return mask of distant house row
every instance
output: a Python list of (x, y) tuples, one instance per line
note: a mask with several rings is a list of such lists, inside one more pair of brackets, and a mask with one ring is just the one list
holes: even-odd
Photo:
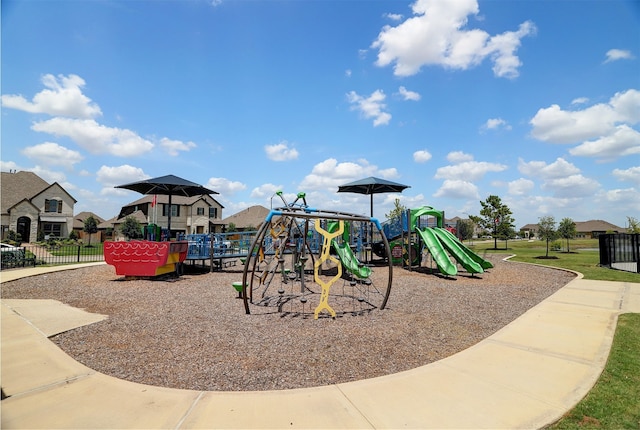
[[(606, 221), (600, 220), (590, 220), (588, 221), (575, 221), (576, 229), (576, 238), (597, 238), (599, 235), (609, 233), (625, 233), (627, 230)], [(534, 237), (537, 237), (538, 224), (527, 224), (520, 229), (520, 231), (524, 232), (526, 238), (530, 238), (532, 232)]]
[(101, 241), (108, 237), (117, 239), (119, 227), (127, 216), (132, 216), (143, 225), (154, 223), (161, 226), (167, 225), (169, 211), (171, 211), (172, 238), (179, 234), (222, 232), (226, 226), (222, 217), (223, 206), (209, 195), (193, 197), (173, 196), (171, 208), (168, 203), (168, 196), (157, 196), (147, 195), (121, 208), (119, 215), (109, 220), (105, 220), (92, 212), (84, 212), (74, 215), (74, 206), (78, 201), (72, 196), (58, 183), (49, 184), (33, 172), (1, 172), (1, 214), (0, 227), (2, 240), (6, 239), (9, 231), (17, 232), (23, 242), (35, 242), (40, 237), (68, 237), (73, 230), (85, 241), (90, 239), (84, 231), (84, 221), (91, 215), (98, 223), (99, 232), (90, 238), (92, 242)]
[[(218, 233), (223, 232), (232, 224), (239, 230), (256, 229), (268, 214), (269, 210), (262, 206), (252, 206), (225, 219), (222, 218), (223, 206), (208, 194), (194, 197), (173, 196), (171, 208), (168, 203), (168, 196), (160, 195), (156, 196), (146, 195), (124, 206), (116, 217), (106, 220), (91, 212), (84, 212), (74, 215), (74, 206), (77, 201), (58, 183), (49, 184), (33, 172), (1, 172), (1, 238), (6, 240), (9, 230), (18, 233), (24, 242), (36, 242), (39, 236), (68, 237), (73, 230), (85, 241), (98, 242), (107, 239), (118, 239), (119, 227), (128, 216), (134, 217), (141, 225), (156, 224), (162, 226), (167, 225), (169, 211), (171, 211), (172, 238), (181, 233), (187, 234)], [(595, 238), (599, 235), (609, 232), (625, 232), (625, 229), (601, 220), (576, 222), (576, 228), (579, 238)], [(98, 223), (99, 232), (90, 238), (83, 230), (85, 220), (92, 215)], [(537, 233), (538, 224), (528, 224), (520, 229), (527, 238), (530, 232)], [(445, 221), (447, 226), (454, 227), (460, 218), (456, 217)]]

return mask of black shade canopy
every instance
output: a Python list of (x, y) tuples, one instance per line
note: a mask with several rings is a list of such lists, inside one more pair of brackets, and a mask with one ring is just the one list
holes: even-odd
[(373, 194), (384, 193), (399, 193), (410, 186), (374, 177), (370, 177), (362, 179), (350, 183), (339, 186), (338, 192), (345, 192), (371, 195), (371, 217), (373, 217)]
[(154, 178), (117, 186), (114, 188), (120, 188), (135, 191), (147, 195), (169, 195), (168, 227), (169, 233), (171, 230), (171, 212), (172, 196), (177, 195), (189, 197), (210, 194), (218, 194), (218, 193), (193, 182), (187, 180), (173, 175), (168, 175), (160, 177)]

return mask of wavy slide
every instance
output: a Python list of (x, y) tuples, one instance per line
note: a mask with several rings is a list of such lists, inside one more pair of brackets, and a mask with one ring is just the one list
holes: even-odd
[(455, 276), (457, 273), (457, 266), (451, 261), (439, 239), (431, 228), (420, 229), (416, 227), (416, 232), (420, 235), (436, 263), (438, 268), (443, 275)]
[(332, 244), (344, 268), (351, 273), (362, 279), (368, 278), (371, 274), (371, 270), (369, 267), (361, 265), (359, 261), (351, 249), (347, 244), (340, 244), (333, 239)]
[(486, 270), (494, 267), (492, 263), (484, 259), (473, 251), (467, 247), (461, 242), (449, 231), (445, 229), (440, 229), (444, 234), (455, 240), (458, 246), (472, 259), (482, 267), (482, 269)]
[(463, 250), (458, 239), (445, 233), (446, 230), (441, 228), (434, 228), (433, 231), (435, 235), (449, 252), (465, 269), (468, 273), (482, 273), (484, 271), (480, 264), (478, 263)]

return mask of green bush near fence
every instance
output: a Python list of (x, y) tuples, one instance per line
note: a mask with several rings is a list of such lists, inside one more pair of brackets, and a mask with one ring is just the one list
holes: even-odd
[(79, 254), (83, 256), (99, 255), (103, 255), (103, 243), (98, 243), (90, 246), (80, 245), (59, 245), (58, 247), (54, 248), (48, 250), (51, 255), (58, 256), (74, 256)]

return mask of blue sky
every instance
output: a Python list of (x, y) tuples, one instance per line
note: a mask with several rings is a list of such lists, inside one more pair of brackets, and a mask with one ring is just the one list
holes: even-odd
[(446, 217), (478, 215), (481, 200), (496, 194), (513, 210), (517, 228), (547, 215), (581, 221), (600, 218), (625, 227), (628, 215), (640, 219), (640, 6), (637, 1), (508, 1), (291, 0), (75, 1), (2, 1), (2, 170), (32, 170), (49, 182), (59, 182), (77, 199), (76, 212), (90, 210), (107, 219), (141, 195), (113, 187), (145, 178), (174, 174), (217, 190), (224, 218), (256, 203), (268, 207), (275, 191), (291, 195), (304, 191), (311, 206), (368, 215), (369, 196), (336, 192), (339, 185), (373, 175), (411, 186), (401, 194), (382, 194), (374, 196), (374, 216), (384, 220), (397, 197), (408, 208), (429, 205), (445, 211)]

